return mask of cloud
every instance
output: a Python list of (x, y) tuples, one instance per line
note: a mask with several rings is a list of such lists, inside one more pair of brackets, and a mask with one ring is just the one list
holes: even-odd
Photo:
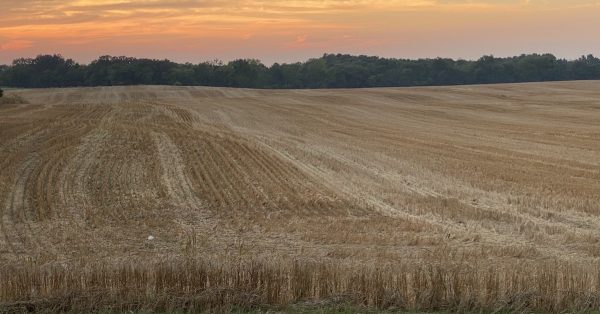
[(16, 51), (23, 50), (29, 48), (33, 46), (33, 42), (26, 40), (11, 40), (9, 41), (4, 43), (0, 43), (0, 52), (3, 51)]
[(44, 25), (68, 25), (93, 22), (99, 25), (116, 21), (146, 21), (154, 19), (190, 21), (200, 21), (205, 20), (267, 22), (287, 21), (291, 19), (306, 21), (315, 21), (326, 17), (335, 21), (342, 20), (346, 13), (358, 13), (367, 14), (380, 11), (391, 12), (398, 12), (420, 10), (442, 10), (488, 8), (506, 8), (527, 6), (568, 7), (596, 4), (599, 1), (572, 0), (567, 2), (554, 0), (400, 0), (285, 0), (273, 0), (269, 1), (257, 0), (21, 0), (19, 1), (0, 1), (0, 30), (4, 28)]
[[(351, 52), (385, 54), (381, 51), (400, 55), (418, 46), (432, 54), (444, 54), (447, 50), (439, 49), (439, 43), (454, 38), (456, 46), (471, 47), (473, 38), (485, 41), (493, 34), (499, 35), (510, 30), (517, 37), (532, 34), (532, 40), (540, 41), (539, 36), (568, 29), (575, 30), (585, 23), (587, 28), (576, 36), (583, 36), (589, 30), (598, 28), (598, 0), (320, 0), (31, 0), (0, 0), (0, 63), (15, 55), (4, 52), (26, 50), (32, 53), (59, 52), (69, 56), (73, 54), (86, 55), (158, 51), (170, 58), (169, 51), (189, 51), (189, 56), (196, 53), (218, 57), (225, 52), (254, 53), (253, 57), (273, 54), (279, 49), (287, 54), (294, 50), (312, 52), (317, 56), (323, 52)], [(476, 54), (494, 52), (483, 46)]]

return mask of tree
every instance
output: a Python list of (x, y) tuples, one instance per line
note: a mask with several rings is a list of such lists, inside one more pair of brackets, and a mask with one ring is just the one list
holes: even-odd
[(312, 59), (303, 64), (301, 71), (303, 72), (303, 87), (314, 88), (321, 88), (328, 87), (331, 81), (330, 78), (329, 66), (325, 59), (327, 55), (322, 58), (318, 59)]
[(503, 58), (485, 56), (475, 61), (447, 59), (443, 58), (410, 60), (341, 54), (326, 54), (321, 57), (302, 62), (283, 64), (276, 63), (269, 67), (254, 59), (240, 59), (225, 63), (218, 60), (196, 64), (178, 64), (167, 60), (143, 59), (120, 56), (103, 56), (87, 65), (81, 65), (60, 55), (41, 55), (34, 58), (15, 59), (11, 65), (0, 65), (0, 86), (25, 87), (103, 86), (148, 84), (171, 85), (190, 85), (265, 88), (336, 88), (414, 86), (505, 83), (566, 80), (600, 80), (600, 60), (591, 54), (572, 61), (557, 58), (550, 54), (534, 54)]
[(3, 97), (3, 91), (0, 87), (0, 98)]
[(264, 87), (265, 83), (264, 74), (265, 76), (266, 68), (259, 60), (251, 59), (239, 59), (229, 63), (227, 66), (231, 68), (232, 72), (230, 78), (229, 86), (238, 87), (250, 87), (255, 88), (260, 87)]

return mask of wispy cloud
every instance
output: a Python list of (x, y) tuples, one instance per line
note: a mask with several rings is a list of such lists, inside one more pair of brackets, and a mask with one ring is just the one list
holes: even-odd
[(15, 51), (22, 50), (28, 48), (32, 46), (32, 42), (27, 40), (9, 40), (2, 44), (0, 44), (0, 51)]
[[(456, 31), (464, 34), (463, 41), (455, 44), (464, 46), (472, 38), (481, 38), (483, 32), (497, 32), (503, 24), (507, 31), (515, 31), (514, 24), (526, 28), (523, 33), (536, 33), (543, 23), (567, 19), (571, 25), (589, 24), (598, 25), (590, 20), (590, 13), (600, 11), (599, 0), (328, 0), (133, 0), (8, 0), (0, 3), (0, 62), (5, 61), (20, 50), (31, 53), (55, 51), (67, 54), (92, 55), (94, 51), (110, 53), (152, 52), (166, 54), (170, 51), (189, 51), (182, 58), (193, 54), (218, 55), (228, 51), (239, 51), (269, 58), (279, 49), (285, 54), (294, 49), (307, 55), (325, 51), (341, 51), (389, 54), (397, 47), (416, 49), (417, 45), (424, 51), (438, 49), (436, 42), (455, 38)], [(560, 25), (545, 25), (549, 29), (562, 31)]]

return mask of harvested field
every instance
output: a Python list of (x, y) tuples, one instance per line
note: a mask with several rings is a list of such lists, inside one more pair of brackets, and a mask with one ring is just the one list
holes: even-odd
[(215, 310), (286, 307), (292, 304), (349, 304), (377, 309), (450, 310), (580, 311), (600, 308), (600, 81), (476, 86), (339, 90), (261, 90), (157, 86), (16, 90), (7, 93), (19, 102), (0, 105), (0, 311)]

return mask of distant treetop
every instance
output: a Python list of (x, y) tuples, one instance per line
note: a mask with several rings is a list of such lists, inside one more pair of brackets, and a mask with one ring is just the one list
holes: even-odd
[(600, 79), (600, 60), (592, 55), (583, 56), (576, 60), (559, 59), (550, 54), (534, 54), (503, 58), (485, 56), (476, 61), (458, 60), (441, 58), (410, 60), (336, 54), (326, 54), (321, 57), (302, 62), (286, 64), (276, 63), (269, 67), (254, 59), (240, 59), (225, 63), (218, 61), (180, 64), (167, 60), (144, 59), (127, 57), (102, 56), (87, 65), (79, 64), (60, 55), (41, 55), (34, 58), (15, 59), (11, 65), (0, 65), (0, 85), (14, 87), (60, 87), (83, 86), (140, 85), (194, 85), (228, 87), (265, 88), (338, 88), (383, 87), (508, 83), (521, 82)]

